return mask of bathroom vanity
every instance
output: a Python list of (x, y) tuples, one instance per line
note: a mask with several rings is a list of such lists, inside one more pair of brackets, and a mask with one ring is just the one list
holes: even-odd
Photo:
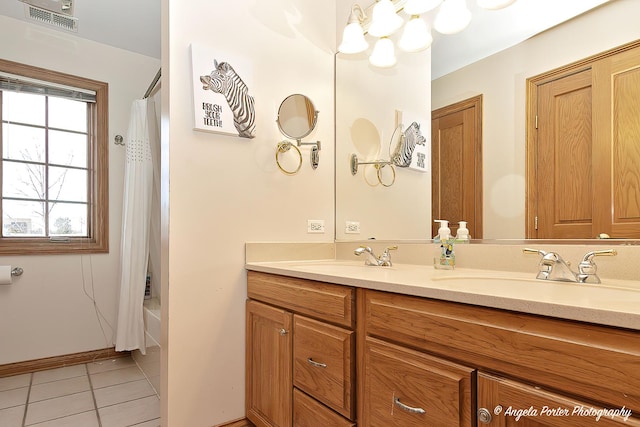
[(427, 266), (364, 267), (352, 262), (248, 263), (246, 418), (258, 426), (300, 427), (353, 426), (544, 426), (640, 426), (640, 321), (639, 290), (621, 287), (610, 289), (531, 280), (459, 270), (445, 275)]

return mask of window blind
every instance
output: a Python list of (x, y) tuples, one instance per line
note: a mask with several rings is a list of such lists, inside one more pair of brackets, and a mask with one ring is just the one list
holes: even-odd
[(3, 72), (0, 72), (0, 90), (4, 90), (17, 92), (37, 94), (93, 103), (96, 102), (96, 92), (90, 90), (59, 84), (39, 80)]

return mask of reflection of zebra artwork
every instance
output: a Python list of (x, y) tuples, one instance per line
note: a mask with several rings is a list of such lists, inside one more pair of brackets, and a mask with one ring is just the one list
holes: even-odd
[(222, 94), (225, 98), (233, 114), (234, 124), (239, 136), (249, 138), (255, 138), (255, 117), (254, 98), (248, 94), (248, 87), (229, 63), (225, 62), (218, 63), (215, 59), (214, 62), (215, 69), (208, 75), (200, 76), (200, 80), (203, 85), (203, 90), (210, 90), (216, 93)]
[(412, 158), (416, 145), (420, 145), (424, 146), (426, 142), (426, 138), (421, 133), (420, 126), (417, 122), (413, 122), (404, 132), (400, 142), (396, 147), (391, 157), (391, 161), (397, 166), (402, 167), (409, 167), (411, 164)]

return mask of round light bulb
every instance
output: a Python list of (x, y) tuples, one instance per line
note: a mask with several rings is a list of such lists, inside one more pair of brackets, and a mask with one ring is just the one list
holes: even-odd
[(444, 0), (434, 20), (434, 28), (439, 32), (443, 34), (455, 34), (465, 29), (469, 24), (471, 20), (471, 13), (467, 7), (466, 0)]
[(398, 43), (399, 48), (406, 52), (417, 52), (425, 49), (431, 46), (433, 39), (425, 21), (415, 14), (407, 23), (404, 28), (403, 33)]
[(347, 54), (354, 54), (362, 52), (368, 48), (368, 44), (364, 36), (363, 30), (360, 24), (356, 22), (348, 23), (343, 32), (342, 42), (338, 48), (339, 52)]
[(377, 41), (369, 58), (369, 62), (373, 65), (377, 67), (384, 68), (393, 67), (396, 63), (395, 50), (392, 42), (388, 37), (383, 37)]
[(369, 34), (375, 37), (385, 37), (392, 34), (401, 28), (404, 23), (403, 19), (396, 14), (395, 7), (391, 1), (392, 0), (379, 0), (373, 8), (371, 23), (368, 29)]

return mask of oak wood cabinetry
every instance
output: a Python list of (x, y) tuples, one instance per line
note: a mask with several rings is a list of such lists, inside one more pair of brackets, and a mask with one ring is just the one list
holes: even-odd
[(355, 408), (355, 290), (348, 287), (249, 271), (248, 276), (247, 329), (246, 361), (247, 365), (246, 390), (246, 406), (247, 418), (259, 427), (299, 427), (354, 426)]
[[(580, 426), (613, 425), (640, 426), (640, 421), (636, 418), (605, 419), (574, 414), (565, 417), (555, 416), (542, 416), (543, 407), (568, 409), (572, 413), (576, 406), (598, 409), (625, 409), (640, 415), (640, 333), (635, 331), (462, 304), (368, 290), (363, 290), (359, 320), (365, 327), (361, 338), (370, 341), (371, 337), (456, 363), (476, 370), (477, 386), (471, 403), (472, 413), (469, 423), (461, 410), (460, 425), (521, 426)], [(518, 409), (525, 410), (531, 407), (538, 411), (537, 416), (515, 418)], [(361, 381), (359, 391), (361, 400), (367, 401), (366, 390)], [(458, 424), (432, 422), (429, 426), (450, 426)], [(360, 405), (360, 419), (366, 419), (365, 408)], [(494, 411), (499, 405), (504, 410), (497, 415)], [(363, 371), (367, 374), (366, 362)]]
[(250, 271), (248, 278), (247, 327), (247, 416), (256, 426), (301, 427), (373, 427), (453, 427), (457, 426), (536, 427), (640, 426), (640, 332), (632, 330), (366, 289), (343, 286)]

